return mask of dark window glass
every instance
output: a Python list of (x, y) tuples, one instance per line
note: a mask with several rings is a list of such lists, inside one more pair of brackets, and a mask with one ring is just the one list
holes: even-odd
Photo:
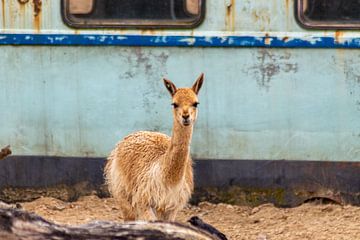
[(360, 28), (360, 0), (298, 0), (297, 7), (297, 17), (300, 22), (306, 27), (321, 28)]
[(198, 24), (202, 18), (204, 10), (204, 0), (63, 0), (63, 15), (64, 19), (69, 25), (77, 27), (125, 27), (142, 26), (146, 27), (150, 26), (157, 27), (175, 26), (184, 27), (192, 27)]

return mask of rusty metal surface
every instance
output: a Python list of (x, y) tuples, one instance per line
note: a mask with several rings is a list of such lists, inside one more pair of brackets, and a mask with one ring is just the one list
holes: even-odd
[[(225, 41), (238, 41), (235, 37), (253, 37), (253, 39), (242, 40), (242, 44), (234, 45), (235, 46), (243, 45), (247, 46), (246, 41), (256, 41), (257, 38), (265, 38), (265, 42), (264, 46), (280, 46), (280, 43), (274, 44), (275, 41), (293, 42), (293, 44), (282, 44), (286, 47), (293, 47), (299, 45), (303, 47), (310, 46), (330, 46), (329, 41), (335, 40), (339, 47), (345, 47), (349, 44), (355, 46), (360, 35), (359, 31), (341, 31), (341, 35), (338, 31), (333, 30), (325, 31), (319, 30), (310, 32), (300, 27), (296, 21), (294, 13), (294, 0), (289, 0), (285, 1), (279, 0), (242, 1), (230, 0), (217, 1), (213, 0), (207, 0), (206, 15), (205, 21), (197, 28), (188, 30), (170, 29), (164, 30), (160, 29), (156, 30), (132, 29), (95, 29), (89, 30), (73, 29), (66, 26), (62, 20), (60, 8), (60, 2), (47, 0), (31, 0), (27, 1), (21, 0), (16, 1), (8, 0), (1, 0), (0, 9), (1, 14), (0, 23), (0, 33), (30, 34), (24, 37), (33, 38), (32, 34), (66, 34), (77, 35), (88, 34), (117, 36), (122, 35), (151, 36), (158, 36), (161, 43), (161, 36), (188, 36), (189, 45), (197, 45), (191, 37), (201, 36), (206, 38), (208, 42), (216, 41), (216, 37), (234, 37)], [(36, 44), (42, 44), (38, 40)], [(57, 41), (59, 45), (62, 41)], [(186, 41), (185, 37), (182, 41)], [(3, 38), (7, 36), (0, 36)]]
[[(104, 157), (124, 135), (137, 130), (154, 130), (169, 134), (171, 129), (170, 101), (160, 80), (165, 75), (181, 86), (186, 86), (201, 72), (206, 72), (206, 83), (200, 97), (200, 113), (192, 144), (193, 157), (200, 159), (227, 159), (237, 162), (241, 159), (269, 160), (266, 164), (257, 166), (245, 163), (246, 169), (260, 169), (256, 176), (259, 180), (269, 165), (274, 175), (279, 175), (276, 169), (283, 169), (282, 178), (294, 183), (297, 188), (271, 187), (255, 179), (250, 183), (258, 186), (259, 196), (252, 197), (274, 201), (281, 195), (286, 203), (292, 205), (311, 197), (322, 196), (343, 202), (359, 203), (359, 199), (355, 193), (358, 189), (345, 186), (350, 182), (357, 183), (360, 155), (360, 76), (359, 51), (352, 49), (299, 49), (231, 48), (259, 43), (263, 46), (360, 46), (360, 33), (355, 31), (307, 31), (297, 26), (293, 11), (293, 1), (242, 1), (228, 0), (220, 1), (208, 0), (206, 19), (200, 27), (193, 30), (76, 30), (66, 27), (61, 19), (59, 2), (40, 0), (18, 1), (0, 0), (0, 43), (5, 44), (19, 44), (17, 37), (30, 44), (87, 44), (110, 45), (117, 41), (126, 41), (136, 47), (107, 47), (1, 46), (0, 71), (0, 109), (12, 109), (1, 113), (0, 146), (11, 144), (14, 155), (69, 157)], [(320, 182), (313, 194), (311, 189), (315, 182), (307, 181), (300, 183), (286, 174), (281, 159), (309, 161), (302, 171), (307, 177), (320, 172), (311, 168), (327, 169), (326, 175)], [(69, 179), (48, 181), (42, 176), (32, 176), (53, 185), (58, 184), (72, 185), (73, 175), (67, 175), (61, 170), (68, 168), (62, 163), (55, 168)], [(242, 179), (230, 192), (251, 192), (246, 179)], [(230, 48), (168, 48), (177, 44), (187, 46), (229, 46)], [(221, 179), (221, 170), (232, 171), (218, 163), (213, 169), (216, 178)], [(18, 168), (12, 168), (13, 174), (25, 171), (28, 167), (15, 160)], [(336, 169), (341, 169), (340, 161), (354, 170), (344, 170), (344, 175), (336, 175)], [(295, 161), (288, 172), (295, 175), (299, 166)], [(157, 48), (135, 46), (144, 44), (145, 38)], [(44, 159), (33, 166), (37, 169), (46, 165)], [(93, 168), (97, 181), (100, 181), (99, 169)], [(83, 36), (82, 41), (70, 42), (77, 36)], [(1, 182), (5, 184), (8, 175), (1, 175)], [(239, 176), (247, 173), (235, 167)], [(327, 162), (338, 162), (328, 169)], [(198, 187), (213, 187), (204, 185), (198, 180)], [(219, 192), (217, 184), (214, 189), (206, 191)], [(284, 195), (285, 189), (293, 195)], [(324, 162), (314, 164), (313, 160)]]
[(83, 195), (88, 195), (95, 191), (99, 195), (105, 194), (103, 184), (103, 167), (104, 159), (90, 158), (70, 158), (38, 156), (10, 156), (0, 162), (0, 177), (1, 181), (0, 186), (0, 199), (7, 202), (28, 201), (44, 196), (52, 196), (67, 201), (72, 201)]
[[(102, 169), (103, 159), (123, 136), (136, 130), (153, 130), (170, 134), (172, 118), (170, 100), (160, 79), (165, 76), (180, 86), (188, 86), (200, 72), (205, 72), (207, 78), (200, 96), (199, 116), (192, 143), (193, 158), (214, 160), (198, 161), (196, 165), (198, 191), (193, 201), (206, 197), (215, 201), (241, 201), (253, 204), (270, 201), (282, 206), (294, 206), (310, 198), (319, 197), (329, 198), (337, 202), (359, 204), (360, 118), (360, 52), (355, 49), (302, 49), (298, 47), (360, 47), (360, 31), (307, 31), (297, 24), (294, 15), (294, 1), (207, 0), (206, 19), (202, 25), (192, 30), (101, 29), (77, 30), (69, 28), (62, 22), (59, 2), (47, 0), (0, 0), (0, 43), (6, 46), (0, 46), (0, 109), (11, 109), (0, 113), (0, 146), (11, 144), (14, 155), (0, 162), (0, 198), (20, 200), (36, 187), (35, 196), (46, 194), (48, 188), (70, 186), (71, 190), (64, 190), (69, 199), (76, 199), (76, 185), (83, 182), (91, 189), (99, 189), (102, 182)], [(115, 46), (107, 47), (81, 47), (72, 45), (130, 45), (134, 47)], [(292, 47), (279, 49), (267, 48), (248, 48), (253, 46)], [(166, 46), (195, 46), (194, 48), (171, 48)], [(230, 48), (201, 48), (196, 46), (218, 47), (225, 46)], [(29, 44), (35, 46), (9, 46), (13, 44)], [(70, 45), (66, 47), (48, 46), (53, 44)], [(139, 47), (147, 44), (155, 47)]]
[(309, 200), (319, 198), (324, 199), (328, 199), (339, 204), (349, 204), (360, 205), (359, 173), (360, 169), (360, 163), (341, 162), (297, 161), (262, 161), (246, 160), (238, 161), (234, 160), (230, 161), (223, 160), (217, 161), (198, 161), (196, 168), (200, 176), (195, 183), (198, 189), (193, 198), (193, 201), (209, 200), (216, 202), (228, 202), (238, 204), (258, 205), (267, 202), (271, 202), (280, 207), (292, 207), (297, 206)]
[[(201, 201), (222, 202), (237, 204), (256, 206), (266, 202), (271, 202), (280, 207), (292, 207), (297, 206), (306, 201), (317, 198), (330, 200), (339, 204), (349, 204), (360, 205), (360, 163), (348, 162), (290, 161), (242, 160), (207, 160), (195, 160), (195, 184), (196, 188), (191, 202), (195, 204)], [(79, 196), (97, 193), (100, 196), (108, 196), (108, 192), (103, 184), (102, 170), (105, 158), (74, 158), (35, 156), (12, 156), (0, 162), (0, 200), (8, 202), (29, 201), (44, 196), (55, 197), (67, 201), (75, 201)]]

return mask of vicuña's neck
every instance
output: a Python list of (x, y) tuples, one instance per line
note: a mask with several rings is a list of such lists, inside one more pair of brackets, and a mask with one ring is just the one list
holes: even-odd
[(179, 124), (176, 120), (174, 120), (173, 129), (171, 139), (171, 143), (165, 155), (164, 162), (164, 177), (165, 182), (171, 185), (175, 185), (181, 180), (184, 175), (185, 167), (189, 164), (191, 164), (189, 154), (190, 156), (190, 146), (192, 135), (193, 130), (193, 126), (183, 126)]

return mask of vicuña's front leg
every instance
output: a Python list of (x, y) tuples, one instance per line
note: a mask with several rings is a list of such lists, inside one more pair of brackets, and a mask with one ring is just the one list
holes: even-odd
[(157, 218), (152, 208), (148, 206), (144, 206), (142, 207), (138, 207), (137, 210), (137, 215), (136, 219), (138, 220), (153, 221), (157, 220)]
[(134, 210), (129, 203), (128, 203), (124, 201), (121, 205), (122, 216), (123, 216), (124, 221), (134, 221), (135, 219), (135, 215)]
[(159, 219), (166, 221), (174, 222), (177, 214), (178, 210), (173, 210), (169, 211), (158, 211), (157, 214)]

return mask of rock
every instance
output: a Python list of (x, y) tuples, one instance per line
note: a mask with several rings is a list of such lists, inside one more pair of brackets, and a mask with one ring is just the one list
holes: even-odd
[(269, 239), (266, 234), (261, 233), (261, 235), (260, 233), (257, 237), (257, 240), (269, 240)]
[(260, 211), (260, 208), (258, 207), (254, 207), (251, 211), (251, 215), (253, 215)]

